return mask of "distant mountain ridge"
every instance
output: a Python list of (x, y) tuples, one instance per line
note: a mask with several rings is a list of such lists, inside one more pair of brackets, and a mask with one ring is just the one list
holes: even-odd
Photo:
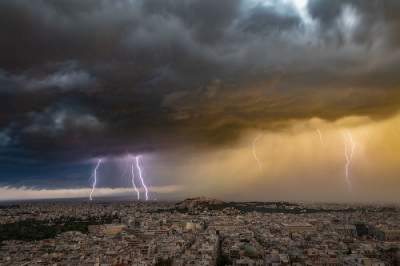
[(178, 208), (183, 209), (187, 208), (188, 209), (192, 209), (198, 207), (203, 207), (209, 205), (220, 205), (225, 203), (225, 202), (220, 200), (204, 197), (193, 197), (195, 198), (190, 198), (186, 199), (181, 202), (177, 203), (176, 206)]

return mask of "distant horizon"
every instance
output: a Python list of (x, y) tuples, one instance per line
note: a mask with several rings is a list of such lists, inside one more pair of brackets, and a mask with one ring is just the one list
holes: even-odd
[[(344, 204), (353, 205), (391, 205), (400, 206), (400, 202), (392, 202), (388, 201), (384, 202), (374, 201), (318, 201), (296, 200), (273, 199), (259, 200), (252, 199), (246, 200), (235, 200), (218, 198), (201, 195), (195, 196), (197, 195), (182, 197), (173, 197), (155, 198), (151, 198), (147, 201), (143, 199), (139, 200), (136, 199), (134, 194), (128, 195), (113, 195), (94, 197), (92, 201), (89, 200), (89, 192), (87, 197), (82, 196), (80, 197), (69, 197), (47, 198), (35, 198), (13, 199), (0, 199), (0, 205), (4, 204), (8, 205), (8, 204), (48, 202), (76, 202), (93, 204), (105, 202), (122, 202), (126, 203), (131, 202), (149, 203), (164, 202), (181, 202), (187, 200), (200, 198), (204, 198), (212, 200), (217, 200), (228, 203), (230, 202), (245, 203), (257, 202), (262, 203), (277, 203), (282, 202), (300, 204), (298, 203), (311, 204), (336, 204), (340, 205)], [(91, 189), (87, 189), (88, 191)]]

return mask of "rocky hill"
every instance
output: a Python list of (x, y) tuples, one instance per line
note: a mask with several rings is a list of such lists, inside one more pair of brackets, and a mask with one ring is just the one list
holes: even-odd
[(203, 197), (196, 197), (194, 198), (190, 198), (186, 199), (183, 201), (176, 204), (176, 208), (183, 209), (191, 209), (201, 207), (206, 207), (212, 205), (220, 205), (226, 203), (220, 200)]

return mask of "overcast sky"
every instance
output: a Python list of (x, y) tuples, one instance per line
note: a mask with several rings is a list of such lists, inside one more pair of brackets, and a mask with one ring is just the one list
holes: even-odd
[(232, 200), (390, 201), (400, 202), (400, 87), (400, 0), (189, 0), (185, 1), (167, 0), (1, 0), (0, 5), (0, 189), (0, 198), (86, 196), (93, 168), (99, 158), (103, 159), (99, 174), (99, 185), (106, 193), (129, 193), (131, 156), (141, 154), (146, 181), (153, 191), (152, 197), (165, 198), (201, 195)]

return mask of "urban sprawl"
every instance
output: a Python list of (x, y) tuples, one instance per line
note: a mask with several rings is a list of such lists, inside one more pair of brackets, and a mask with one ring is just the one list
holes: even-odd
[(226, 202), (205, 198), (193, 198), (178, 202), (99, 201), (89, 202), (70, 201), (21, 203), (0, 205), (0, 265), (112, 265), (116, 266), (129, 265), (145, 266), (150, 265), (231, 265), (235, 266), (288, 265), (365, 265), (369, 266), (400, 265), (400, 210), (398, 206), (375, 205), (268, 202), (244, 202), (240, 203)]

